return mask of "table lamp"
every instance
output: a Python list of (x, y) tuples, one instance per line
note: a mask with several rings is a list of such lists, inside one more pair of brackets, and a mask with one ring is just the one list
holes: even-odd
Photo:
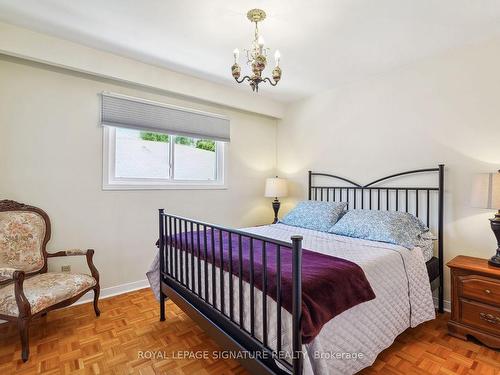
[(265, 186), (265, 197), (273, 197), (275, 198), (272, 203), (273, 210), (275, 215), (273, 223), (274, 224), (278, 222), (278, 214), (280, 206), (280, 201), (277, 199), (280, 197), (285, 197), (288, 192), (286, 179), (280, 178), (277, 176), (273, 178), (267, 178)]
[(489, 265), (497, 267), (500, 267), (500, 169), (497, 173), (489, 173), (479, 174), (474, 177), (471, 192), (471, 205), (474, 207), (498, 210), (494, 218), (490, 219), (492, 229), (497, 239), (497, 247), (496, 254), (489, 261)]

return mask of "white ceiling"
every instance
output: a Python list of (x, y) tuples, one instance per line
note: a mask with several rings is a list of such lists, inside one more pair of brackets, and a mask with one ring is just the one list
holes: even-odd
[[(291, 101), (329, 89), (342, 84), (385, 72), (423, 58), (438, 54), (448, 49), (480, 41), (500, 34), (500, 0), (252, 0), (140, 0), (0, 0), (0, 20), (178, 71), (236, 87), (230, 73), (233, 49), (237, 47), (241, 50), (248, 48), (252, 38), (253, 26), (246, 18), (247, 10), (256, 7), (264, 9), (269, 16), (261, 26), (261, 31), (273, 53), (276, 48), (281, 49), (283, 78), (276, 88), (263, 86), (259, 95), (266, 95), (282, 101)], [(246, 84), (239, 89), (251, 90)]]

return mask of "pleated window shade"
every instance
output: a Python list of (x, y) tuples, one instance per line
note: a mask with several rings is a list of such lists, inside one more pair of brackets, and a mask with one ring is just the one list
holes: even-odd
[(101, 125), (128, 128), (178, 135), (201, 139), (208, 139), (226, 142), (230, 142), (230, 124), (229, 119), (214, 114), (193, 110), (185, 109), (180, 107), (170, 106), (144, 100), (121, 96), (107, 93), (102, 93), (102, 100)]

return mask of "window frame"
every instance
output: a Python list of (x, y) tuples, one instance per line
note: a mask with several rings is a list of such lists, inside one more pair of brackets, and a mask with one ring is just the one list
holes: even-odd
[(174, 172), (174, 151), (175, 143), (171, 139), (176, 136), (169, 134), (171, 140), (169, 143), (169, 179), (157, 178), (141, 178), (115, 177), (116, 127), (108, 126), (103, 126), (103, 157), (102, 190), (167, 190), (172, 189), (185, 190), (196, 190), (227, 189), (227, 162), (228, 146), (226, 142), (216, 141), (216, 165), (217, 179), (213, 180), (176, 180), (173, 178)]

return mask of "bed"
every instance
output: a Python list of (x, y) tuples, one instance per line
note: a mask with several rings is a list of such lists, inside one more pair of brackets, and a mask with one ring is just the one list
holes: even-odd
[[(342, 236), (281, 224), (235, 230), (159, 211), (159, 252), (149, 277), (160, 298), (160, 320), (165, 320), (165, 297), (169, 297), (228, 351), (228, 355), (240, 361), (253, 374), (352, 374), (372, 364), (379, 353), (392, 344), (396, 336), (405, 330), (435, 317), (431, 290), (437, 290), (438, 312), (443, 311), (443, 211), (444, 167), (421, 169), (396, 174), (362, 185), (336, 175), (312, 172), (308, 176), (308, 197), (310, 201), (347, 202), (347, 210), (407, 211), (418, 217), (437, 234), (437, 255), (427, 260), (419, 247), (410, 251), (397, 245)], [(311, 256), (326, 256), (351, 262), (362, 270), (376, 297), (348, 308), (322, 324), (316, 336), (309, 338), (305, 336), (307, 316), (304, 306), (311, 299), (304, 281), (312, 274), (301, 262)], [(399, 177), (437, 174), (437, 186), (400, 186), (394, 184)], [(286, 267), (290, 268), (286, 279)]]

